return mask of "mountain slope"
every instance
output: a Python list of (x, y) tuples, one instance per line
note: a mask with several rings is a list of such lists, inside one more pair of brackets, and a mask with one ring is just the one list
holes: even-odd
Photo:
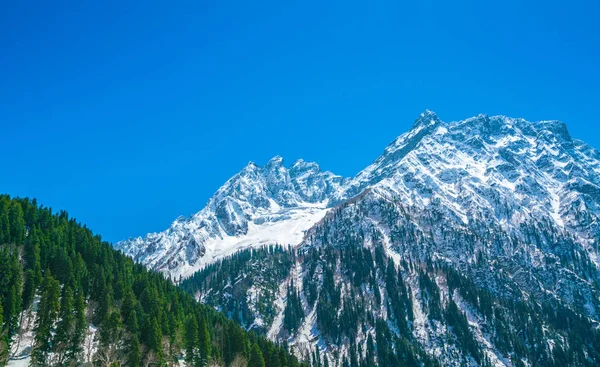
[(158, 273), (152, 272), (118, 252), (64, 212), (55, 213), (27, 199), (13, 199), (3, 194), (0, 198), (0, 366), (7, 365), (68, 366), (90, 363), (100, 366), (154, 366), (205, 365), (209, 362), (213, 365), (229, 366), (249, 358), (251, 346), (256, 353), (270, 361), (269, 366), (298, 366), (299, 362), (282, 347), (256, 335), (247, 333), (223, 315), (197, 302)]
[[(598, 257), (600, 182), (600, 153), (570, 136), (564, 124), (557, 121), (530, 122), (503, 116), (480, 116), (446, 124), (428, 110), (416, 120), (411, 130), (394, 140), (374, 163), (330, 193), (325, 216), (305, 232), (303, 241), (295, 246), (294, 265), (285, 272), (275, 266), (242, 268), (231, 280), (221, 272), (236, 256), (226, 259), (217, 267), (209, 267), (182, 283), (183, 287), (207, 303), (222, 309), (224, 299), (245, 309), (241, 323), (276, 340), (287, 340), (299, 355), (315, 357), (317, 351), (334, 364), (345, 358), (375, 363), (405, 356), (425, 364), (518, 366), (525, 365), (595, 365), (599, 363), (600, 274)], [(243, 307), (257, 294), (272, 294), (277, 290), (263, 279), (279, 279), (280, 285), (273, 310), (264, 311)], [(232, 294), (226, 288), (236, 280), (244, 279)], [(369, 357), (369, 343), (383, 352)]]
[(473, 214), (491, 220), (506, 228), (525, 221), (535, 221), (545, 217), (576, 236), (594, 263), (599, 264), (597, 239), (600, 235), (600, 153), (579, 140), (572, 139), (563, 123), (556, 121), (531, 122), (500, 116), (489, 117), (482, 115), (461, 121), (445, 124), (432, 111), (425, 111), (415, 122), (411, 130), (394, 140), (376, 161), (353, 178), (345, 179), (320, 170), (316, 164), (299, 161), (288, 169), (284, 167), (281, 157), (272, 158), (263, 168), (251, 163), (222, 186), (209, 201), (205, 208), (189, 219), (179, 218), (166, 231), (116, 243), (116, 248), (151, 268), (176, 276), (188, 276), (203, 266), (238, 250), (251, 246), (280, 243), (296, 245), (302, 240), (304, 232), (323, 217), (327, 210), (359, 194), (368, 188), (379, 188), (403, 202), (422, 207), (437, 203), (444, 214), (466, 224)]
[[(215, 249), (223, 244), (230, 256), (220, 257), (217, 263), (209, 256), (200, 261), (199, 271), (180, 285), (203, 302), (225, 311), (245, 327), (291, 345), (295, 353), (316, 363), (323, 358), (331, 365), (393, 365), (550, 366), (592, 366), (600, 363), (600, 273), (599, 266), (600, 153), (579, 140), (573, 139), (563, 123), (556, 121), (533, 122), (501, 116), (481, 115), (458, 122), (444, 123), (431, 111), (426, 111), (414, 122), (413, 127), (386, 147), (382, 155), (352, 179), (337, 178), (335, 189), (324, 191), (318, 202), (322, 211), (304, 226), (302, 234), (291, 240), (253, 241), (258, 245), (281, 243), (294, 245), (289, 251), (240, 251), (248, 244), (229, 246), (228, 242), (214, 241)], [(251, 187), (261, 186), (267, 197), (293, 197), (285, 185), (261, 175), (247, 176)], [(257, 218), (258, 206), (253, 204), (246, 213), (248, 218)], [(292, 200), (292, 207), (304, 211), (305, 200)], [(239, 200), (236, 191), (224, 189), (218, 191)], [(257, 236), (265, 239), (267, 231)]]
[[(318, 225), (309, 232), (303, 245), (298, 248), (294, 266), (273, 267), (257, 257), (257, 267), (248, 266), (229, 273), (222, 270), (240, 262), (235, 256), (222, 262), (217, 268), (209, 267), (182, 282), (181, 286), (204, 302), (219, 308), (235, 305), (243, 310), (241, 323), (274, 339), (287, 341), (297, 354), (307, 358), (317, 350), (334, 365), (344, 358), (370, 359), (357, 351), (368, 351), (367, 340), (369, 335), (378, 350), (384, 342), (388, 352), (371, 358), (382, 366), (381, 360), (399, 358), (395, 344), (406, 345), (411, 359), (431, 362), (430, 358), (444, 365), (471, 365), (518, 366), (522, 365), (561, 366), (596, 365), (600, 360), (598, 313), (600, 309), (600, 273), (577, 243), (568, 235), (557, 233), (551, 225), (531, 223), (522, 227), (525, 238), (512, 237), (499, 227), (480, 222), (461, 228), (448, 223), (440, 226), (440, 212), (435, 210), (418, 211), (389, 200), (376, 192), (368, 192), (359, 199), (336, 208)], [(246, 306), (256, 294), (271, 298), (278, 293), (273, 310), (264, 311)], [(264, 279), (275, 279), (280, 289), (265, 284)], [(241, 288), (228, 289), (228, 284), (239, 284)], [(256, 324), (257, 318), (268, 322)]]
[(143, 238), (135, 238), (117, 243), (115, 247), (134, 259), (154, 269), (176, 277), (181, 276), (188, 276), (203, 266), (243, 248), (279, 243), (296, 245), (302, 240), (304, 232), (325, 215), (329, 202), (329, 198), (343, 186), (345, 179), (328, 172), (322, 172), (317, 164), (299, 160), (287, 169), (283, 164), (283, 159), (278, 156), (271, 159), (263, 168), (251, 162), (240, 172), (227, 181), (213, 196), (202, 210), (188, 219), (180, 217), (165, 232), (149, 234)]
[(466, 222), (472, 210), (508, 226), (513, 221), (522, 221), (525, 217), (537, 219), (549, 216), (559, 227), (564, 227), (582, 239), (592, 240), (599, 237), (597, 220), (600, 207), (600, 153), (579, 140), (572, 139), (563, 123), (556, 121), (531, 122), (500, 116), (489, 117), (482, 115), (462, 121), (445, 124), (431, 111), (426, 111), (417, 120), (409, 132), (399, 137), (386, 148), (382, 156), (352, 179), (336, 197), (337, 203), (358, 194), (368, 187), (380, 187), (393, 193), (406, 202), (424, 206), (436, 199), (452, 216)]

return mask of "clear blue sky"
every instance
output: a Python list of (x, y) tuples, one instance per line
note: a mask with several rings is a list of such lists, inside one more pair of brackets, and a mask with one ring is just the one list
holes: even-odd
[(68, 211), (110, 241), (164, 229), (179, 215), (196, 213), (220, 185), (252, 159), (261, 165), (278, 153), (290, 164), (298, 158), (316, 161), (324, 168), (349, 177), (374, 160), (389, 142), (409, 128), (418, 114), (428, 107), (448, 122), (483, 113), (502, 114), (534, 120), (559, 119), (567, 123), (572, 135), (600, 149), (600, 29), (600, 2), (594, 1), (490, 1), (451, 2), (443, 1), (300, 1), (296, 2), (146, 1), (135, 4), (103, 1), (50, 2), (5, 1), (0, 12), (0, 125), (2, 161), (0, 191), (19, 196), (37, 197), (43, 204)]

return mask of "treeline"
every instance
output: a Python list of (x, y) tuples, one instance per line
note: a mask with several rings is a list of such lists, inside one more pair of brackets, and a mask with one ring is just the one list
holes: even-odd
[[(600, 361), (600, 333), (594, 323), (590, 319), (574, 312), (557, 301), (538, 302), (533, 298), (519, 300), (494, 297), (490, 291), (479, 286), (471, 279), (464, 276), (456, 270), (442, 265), (440, 269), (445, 273), (450, 294), (457, 293), (482, 317), (487, 326), (491, 341), (498, 350), (510, 356), (516, 366), (525, 366), (523, 359), (530, 361), (533, 365), (546, 366), (596, 366)], [(463, 344), (469, 347), (473, 344), (469, 338), (462, 338)], [(466, 327), (454, 324), (459, 332)], [(460, 317), (453, 317), (453, 321), (461, 323)], [(552, 337), (548, 334), (550, 330), (556, 334)], [(462, 324), (466, 324), (465, 319)]]
[[(266, 333), (266, 329), (254, 322), (258, 314), (266, 324), (272, 323), (278, 311), (274, 305), (279, 294), (279, 287), (289, 275), (291, 270), (295, 263), (295, 255), (293, 251), (280, 245), (272, 245), (259, 248), (243, 250), (207, 266), (190, 277), (180, 282), (180, 287), (195, 296), (199, 296), (203, 303), (222, 310), (225, 314), (237, 323), (260, 333)], [(250, 288), (254, 293), (251, 298), (249, 292)]]
[[(63, 211), (54, 214), (50, 208), (38, 206), (35, 200), (12, 198), (4, 194), (0, 200), (0, 365), (5, 365), (16, 342), (20, 341), (24, 320), (34, 315), (34, 339), (31, 352), (31, 363), (35, 366), (67, 366), (89, 361), (101, 366), (174, 366), (185, 360), (188, 366), (205, 366), (210, 363), (223, 366), (263, 366), (267, 367), (296, 366), (301, 364), (286, 349), (252, 333), (247, 333), (232, 321), (209, 307), (199, 304), (188, 294), (157, 273), (151, 272), (126, 257)], [(37, 304), (37, 310), (33, 313), (33, 304)]]
[(302, 323), (304, 319), (304, 314), (300, 297), (300, 295), (293, 280), (291, 280), (287, 290), (287, 300), (284, 312), (283, 326), (290, 332), (295, 332)]
[[(429, 356), (414, 338), (411, 326), (413, 322), (412, 305), (414, 300), (410, 297), (409, 290), (402, 273), (386, 255), (382, 247), (378, 245), (373, 250), (360, 246), (355, 246), (351, 244), (340, 249), (330, 246), (306, 248), (304, 252), (304, 266), (307, 270), (303, 288), (309, 305), (316, 303), (317, 324), (322, 337), (327, 344), (348, 346), (347, 353), (343, 356), (334, 352), (334, 358), (340, 362), (335, 365), (342, 367), (405, 366), (439, 366), (438, 362)], [(318, 360), (313, 357), (313, 365), (318, 365)], [(348, 238), (350, 244), (356, 239)]]

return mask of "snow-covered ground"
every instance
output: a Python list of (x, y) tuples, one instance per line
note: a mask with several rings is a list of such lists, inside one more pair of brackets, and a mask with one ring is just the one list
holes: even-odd
[[(267, 333), (267, 337), (272, 340), (276, 340), (277, 337), (282, 327), (284, 319), (284, 315), (287, 295), (287, 290), (290, 283), (290, 279), (288, 279), (281, 284), (278, 291), (278, 295), (275, 301), (275, 306), (278, 311), (277, 315), (270, 328)], [(293, 271), (291, 277), (289, 278), (293, 278)]]
[(34, 328), (40, 297), (38, 293), (34, 297), (32, 305), (28, 310), (22, 312), (20, 320), (20, 328), (19, 332), (15, 337), (11, 346), (9, 366), (25, 366), (29, 365), (31, 349), (33, 348), (34, 340)]
[(224, 235), (220, 238), (211, 238), (205, 244), (205, 255), (193, 264), (184, 264), (170, 274), (175, 278), (181, 277), (186, 278), (207, 265), (213, 263), (236, 252), (247, 248), (278, 244), (295, 246), (301, 242), (306, 231), (323, 218), (329, 209), (321, 205), (306, 206), (290, 209), (282, 209), (278, 212), (270, 214), (274, 217), (285, 217), (285, 219), (272, 222), (266, 222), (259, 224), (248, 222), (248, 231), (245, 235), (231, 236)]
[(8, 367), (25, 367), (29, 366), (31, 361), (31, 357), (29, 356), (28, 356), (21, 359), (13, 359), (9, 360), (8, 365)]
[(229, 180), (216, 192), (203, 209), (189, 218), (180, 217), (165, 231), (119, 242), (114, 246), (136, 260), (155, 270), (162, 271), (176, 279), (190, 275), (204, 266), (244, 248), (274, 244), (295, 245), (301, 242), (304, 236), (304, 232), (324, 217), (329, 207), (329, 199), (334, 191), (338, 191), (344, 179), (329, 172), (323, 172), (316, 164), (299, 160), (288, 168), (284, 167), (282, 157), (274, 157), (262, 168), (252, 162)]

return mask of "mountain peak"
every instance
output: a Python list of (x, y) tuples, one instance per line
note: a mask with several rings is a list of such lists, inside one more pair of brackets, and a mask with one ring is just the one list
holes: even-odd
[[(568, 225), (576, 220), (579, 208), (600, 208), (596, 187), (600, 181), (600, 154), (572, 143), (565, 126), (557, 121), (532, 122), (503, 116), (489, 116), (482, 114), (460, 121), (445, 123), (432, 110), (425, 110), (414, 122), (413, 128), (393, 140), (375, 161), (352, 178), (344, 178), (320, 169), (318, 164), (300, 159), (285, 167), (282, 156), (276, 155), (261, 167), (252, 162), (222, 186), (192, 223), (167, 229), (159, 238), (150, 236), (142, 242), (130, 241), (131, 255), (148, 264), (160, 257), (161, 264), (152, 266), (177, 274), (187, 274), (213, 259), (213, 254), (222, 254), (220, 247), (235, 250), (234, 243), (242, 247), (271, 236), (273, 228), (287, 222), (292, 217), (302, 221), (305, 230), (304, 214), (311, 218), (371, 188), (377, 187), (411, 205), (427, 207), (432, 203), (442, 206), (446, 214), (459, 218), (461, 223), (468, 223), (470, 214), (476, 212), (504, 223), (524, 217), (510, 212), (513, 208), (528, 207), (528, 212), (543, 215), (551, 214), (551, 220)], [(208, 249), (203, 261), (196, 256), (182, 255), (180, 263), (169, 265), (170, 258), (177, 256), (174, 242), (193, 252), (203, 246)], [(295, 228), (296, 222), (289, 222), (294, 241), (281, 237), (285, 242), (298, 244), (304, 234)], [(150, 256), (140, 244), (157, 248), (159, 242), (163, 252)], [(247, 227), (255, 230), (259, 225), (262, 231), (249, 241)], [(598, 233), (594, 223), (585, 228), (590, 238)], [(580, 177), (593, 184), (567, 183), (574, 177)], [(584, 232), (573, 225), (574, 231)], [(576, 192), (569, 196), (564, 193)]]
[(243, 168), (235, 175), (231, 178), (228, 182), (235, 179), (240, 176), (254, 175), (257, 174), (260, 169), (260, 167), (253, 161), (249, 161), (247, 165)]
[(542, 130), (547, 131), (561, 138), (565, 141), (572, 141), (570, 134), (566, 125), (562, 122), (558, 120), (545, 120), (537, 122), (538, 127)]
[(434, 111), (427, 109), (420, 115), (423, 116), (437, 116), (437, 115)]
[(283, 164), (283, 158), (279, 155), (277, 155), (273, 157), (268, 161), (266, 166), (281, 165)]
[(428, 109), (426, 109), (415, 121), (412, 127), (412, 130), (424, 128), (425, 127), (436, 126), (442, 123), (442, 122), (439, 118), (436, 113)]
[(308, 162), (302, 159), (298, 159), (290, 168), (290, 171), (303, 171), (309, 169), (315, 169), (320, 170), (319, 165), (315, 162)]

